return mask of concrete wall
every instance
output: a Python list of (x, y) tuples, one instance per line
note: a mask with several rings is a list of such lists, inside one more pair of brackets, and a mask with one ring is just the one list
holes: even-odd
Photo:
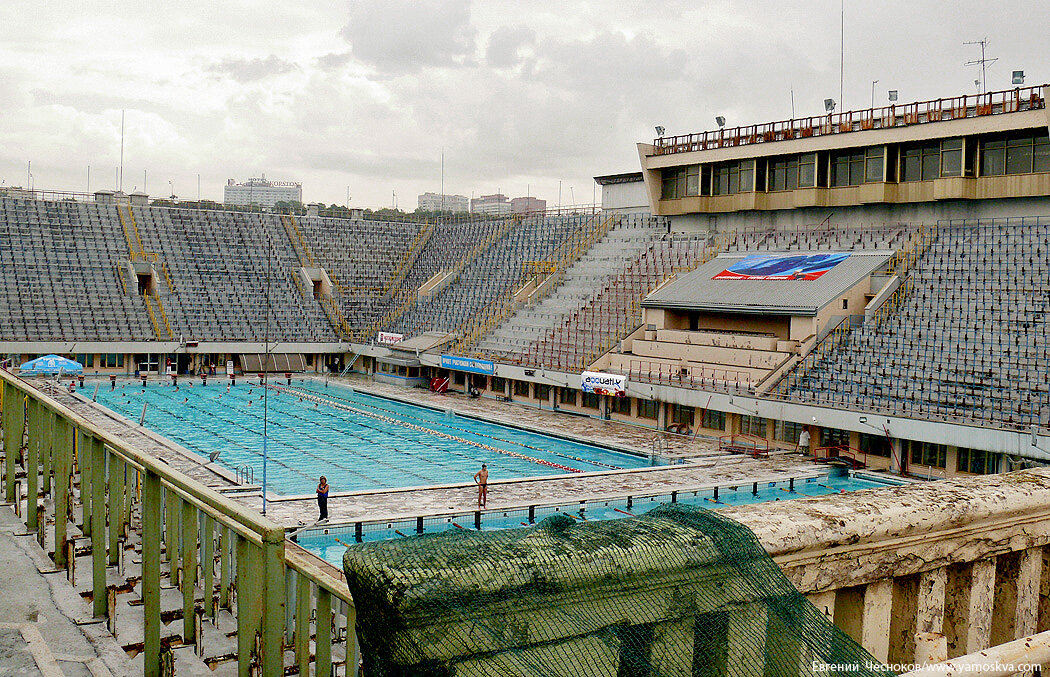
[(721, 513), (748, 525), (796, 586), (879, 660), (908, 663), (916, 659), (915, 633), (931, 632), (943, 637), (949, 658), (959, 656), (1050, 628), (1050, 474), (1050, 468), (977, 478), (958, 478), (873, 492), (865, 491), (829, 497), (720, 509)]
[(601, 186), (601, 203), (603, 211), (622, 213), (650, 213), (649, 196), (643, 181), (627, 183), (609, 184)]

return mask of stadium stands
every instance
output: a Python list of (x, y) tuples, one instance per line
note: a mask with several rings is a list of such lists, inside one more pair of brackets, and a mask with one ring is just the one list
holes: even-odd
[(479, 350), (488, 354), (504, 357), (511, 357), (522, 352), (586, 303), (593, 293), (606, 279), (622, 270), (625, 265), (649, 245), (658, 233), (667, 229), (663, 220), (635, 215), (626, 215), (613, 218), (606, 234), (577, 259), (564, 273), (560, 285), (541, 300), (531, 302), (497, 327), (478, 346)]
[(867, 322), (852, 331), (839, 348), (813, 366), (786, 395), (792, 399), (919, 417), (984, 423), (997, 422), (1015, 426), (1050, 426), (1050, 394), (1046, 377), (1050, 372), (1050, 262), (1050, 217), (945, 222), (939, 225), (929, 250), (918, 259), (909, 280), (908, 291), (896, 312), (880, 314), (878, 322)]
[(579, 370), (587, 366), (605, 352), (611, 349), (627, 334), (638, 327), (641, 320), (639, 301), (676, 271), (692, 269), (712, 253), (707, 236), (699, 237), (671, 237), (655, 242), (632, 260), (617, 274), (605, 280), (601, 288), (595, 291), (589, 301), (541, 339), (532, 343), (517, 360), (521, 364), (571, 370)]
[(155, 336), (142, 298), (123, 293), (128, 281), (120, 263), (128, 260), (127, 251), (116, 217), (93, 205), (70, 202), (51, 202), (17, 199), (0, 199), (0, 265), (4, 271), (0, 301), (0, 339), (17, 341), (54, 340), (153, 340)]

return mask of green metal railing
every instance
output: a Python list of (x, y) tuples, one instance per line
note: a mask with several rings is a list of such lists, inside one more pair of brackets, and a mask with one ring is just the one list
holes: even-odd
[[(354, 606), (339, 572), (287, 541), (282, 527), (107, 432), (28, 383), (0, 369), (3, 445), (2, 482), (5, 501), (14, 505), (47, 552), (52, 547), (55, 566), (72, 571), (78, 538), (90, 540), (92, 612), (115, 623), (111, 592), (122, 586), (106, 586), (110, 569), (120, 572), (123, 550), (141, 545), (141, 601), (145, 676), (160, 675), (164, 665), (171, 665), (170, 645), (202, 644), (197, 629), (206, 621), (216, 622), (218, 609), (228, 609), (236, 619), (238, 675), (286, 675), (285, 648), (294, 648), (294, 662), (286, 672), (309, 674), (311, 661), (316, 675), (333, 675), (332, 643), (345, 642), (345, 674), (356, 675), (357, 662)], [(161, 576), (182, 592), (182, 633), (162, 637)]]

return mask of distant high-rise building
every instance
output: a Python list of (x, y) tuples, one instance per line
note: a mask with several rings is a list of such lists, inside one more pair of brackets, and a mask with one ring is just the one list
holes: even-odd
[(427, 192), (418, 196), (418, 207), (419, 211), (434, 212), (442, 211), (456, 213), (466, 213), (470, 211), (470, 200), (465, 196), (459, 195), (439, 194), (431, 192)]
[(510, 200), (511, 208), (511, 212), (515, 214), (541, 213), (546, 211), (547, 204), (545, 200), (534, 197), (517, 197)]
[(504, 194), (498, 193), (490, 195), (484, 195), (470, 200), (470, 211), (474, 214), (490, 214), (499, 215), (511, 213), (511, 207), (510, 200)]
[(297, 182), (287, 182), (267, 181), (264, 174), (261, 178), (251, 178), (243, 183), (236, 183), (234, 179), (229, 179), (227, 184), (224, 188), (224, 204), (229, 205), (272, 207), (278, 202), (302, 202), (302, 191), (301, 184)]

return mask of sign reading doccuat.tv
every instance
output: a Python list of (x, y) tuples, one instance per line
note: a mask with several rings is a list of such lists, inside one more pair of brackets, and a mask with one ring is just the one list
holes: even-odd
[(441, 355), (441, 367), (449, 369), (489, 375), (493, 375), (495, 371), (495, 366), (492, 361), (448, 355)]

